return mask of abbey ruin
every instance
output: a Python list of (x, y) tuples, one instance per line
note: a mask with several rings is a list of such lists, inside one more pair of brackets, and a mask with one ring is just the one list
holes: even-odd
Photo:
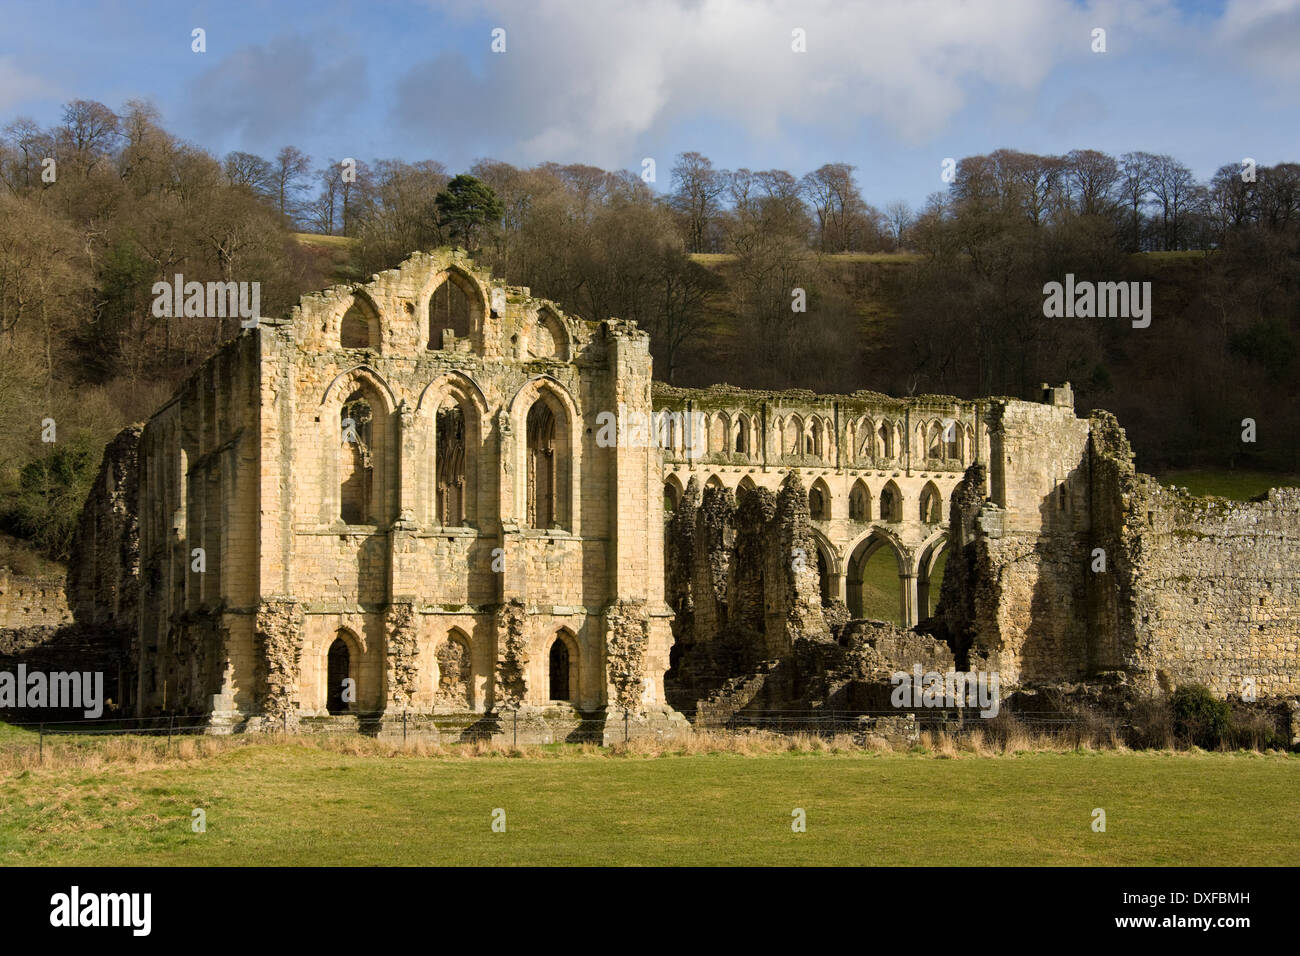
[[(559, 739), (580, 723), (661, 735), (748, 709), (876, 707), (893, 670), (997, 671), (1004, 688), (1115, 679), (1146, 694), (1202, 682), (1220, 696), (1300, 697), (1300, 489), (1277, 489), (1249, 504), (1194, 497), (1135, 472), (1125, 432), (1105, 411), (1078, 418), (1069, 386), (1044, 387), (1038, 400), (745, 391), (724, 386), (690, 390), (652, 383), (648, 336), (629, 321), (588, 321), (489, 276), (459, 252), (439, 249), (362, 282), (306, 296), (287, 318), (263, 319), (216, 352), (146, 424), (125, 429), (110, 446), (85, 509), (68, 581), (68, 604), (78, 624), (119, 653), (118, 705), (133, 715), (196, 714), (217, 732), (326, 721), (442, 720), (439, 725), (499, 733), (502, 713), (523, 714), (535, 739)], [(863, 567), (878, 552), (897, 562), (901, 624), (865, 620)]]

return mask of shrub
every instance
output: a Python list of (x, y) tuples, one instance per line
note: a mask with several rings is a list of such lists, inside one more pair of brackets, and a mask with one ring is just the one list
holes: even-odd
[(1180, 686), (1171, 696), (1170, 703), (1175, 732), (1181, 741), (1206, 749), (1217, 749), (1229, 734), (1231, 715), (1230, 708), (1226, 701), (1219, 700), (1202, 684)]

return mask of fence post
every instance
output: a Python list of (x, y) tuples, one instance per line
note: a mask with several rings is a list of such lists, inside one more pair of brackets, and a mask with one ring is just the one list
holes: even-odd
[(44, 727), (44, 723), (41, 721), (39, 731), (39, 762), (43, 764), (43, 747)]
[(174, 720), (175, 714), (169, 716), (169, 726), (167, 742), (167, 752), (170, 753), (171, 742), (174, 725)]
[(517, 747), (517, 715), (518, 713), (517, 708), (512, 711), (512, 729), (513, 727), (512, 745)]
[(625, 736), (625, 745), (630, 741), (629, 732), (629, 712), (625, 707), (624, 714)]
[(407, 713), (404, 709), (402, 716), (403, 742), (406, 743), (407, 737)]

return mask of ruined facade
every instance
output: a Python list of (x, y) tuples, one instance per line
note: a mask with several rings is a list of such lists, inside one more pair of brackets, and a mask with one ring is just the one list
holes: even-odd
[(661, 462), (657, 448), (598, 445), (596, 416), (607, 408), (650, 413), (651, 369), (647, 337), (630, 322), (584, 322), (519, 288), (500, 285), (457, 252), (416, 255), (370, 281), (306, 296), (286, 319), (264, 319), (216, 352), (145, 425), (138, 439), (139, 587), (131, 705), (138, 714), (178, 711), (209, 715), (215, 726), (352, 715), (481, 715), (521, 707), (594, 716), (617, 709), (620, 734), (625, 710), (647, 730), (682, 725), (662, 696), (672, 631), (663, 596)]
[[(669, 602), (677, 615), (669, 698), (684, 710), (715, 715), (764, 708), (823, 706), (866, 709), (888, 705), (878, 692), (888, 672), (861, 665), (866, 658), (906, 672), (916, 665), (998, 673), (1004, 689), (1117, 678), (1139, 693), (1161, 693), (1182, 684), (1201, 683), (1223, 698), (1274, 699), (1300, 696), (1300, 489), (1275, 489), (1261, 499), (1246, 503), (1191, 496), (1136, 472), (1125, 433), (1107, 412), (1078, 418), (1069, 386), (1043, 389), (1040, 402), (998, 398), (969, 403), (930, 396), (901, 400), (861, 392), (847, 396), (752, 392), (719, 387), (696, 391), (659, 388), (656, 401), (689, 423), (689, 431), (673, 430), (665, 461), (665, 499), (672, 512), (666, 553)], [(882, 547), (897, 560), (902, 626), (862, 624), (861, 590), (865, 560)], [(794, 602), (808, 609), (797, 627), (786, 624), (792, 593), (786, 581), (799, 584)], [(948, 554), (941, 589), (931, 585), (936, 562)], [(775, 502), (783, 502), (788, 521), (772, 522)], [(809, 573), (781, 575), (783, 563)]]
[[(582, 320), (484, 273), (458, 252), (420, 253), (374, 279), (306, 296), (286, 319), (264, 319), (216, 352), (144, 426), (128, 428), (111, 444), (83, 515), (68, 590), (78, 623), (108, 628), (128, 662), (120, 699), (135, 714), (194, 713), (222, 729), (319, 721), (429, 719), (499, 734), (501, 714), (525, 715), (527, 735), (554, 740), (578, 725), (660, 734), (755, 707), (879, 708), (890, 671), (926, 667), (999, 673), (1004, 689), (1118, 676), (1146, 694), (1201, 682), (1221, 696), (1300, 696), (1300, 489), (1281, 489), (1249, 504), (1192, 497), (1137, 473), (1122, 428), (1104, 411), (1078, 418), (1069, 386), (1043, 388), (1038, 400), (844, 395), (652, 386), (648, 338), (632, 322)], [(898, 624), (867, 621), (865, 565), (877, 553), (893, 558), (899, 580)]]

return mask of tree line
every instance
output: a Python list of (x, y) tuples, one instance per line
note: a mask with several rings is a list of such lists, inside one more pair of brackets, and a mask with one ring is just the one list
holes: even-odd
[[(852, 165), (837, 161), (808, 172), (716, 168), (702, 153), (686, 152), (674, 159), (661, 192), (634, 172), (552, 162), (524, 168), (485, 158), (455, 176), (437, 160), (317, 158), (287, 144), (271, 158), (237, 150), (219, 158), (168, 133), (152, 105), (134, 100), (117, 109), (76, 99), (48, 129), (21, 117), (4, 126), (0, 141), (0, 425), (15, 452), (0, 469), (0, 528), (63, 556), (70, 533), (68, 502), (77, 502), (104, 441), (124, 423), (146, 418), (219, 343), (238, 332), (238, 319), (156, 316), (151, 308), (153, 284), (183, 273), (185, 280), (258, 281), (264, 315), (285, 314), (303, 292), (394, 266), (414, 250), (453, 242), (467, 247), (497, 274), (586, 318), (633, 318), (650, 331), (657, 377), (681, 384), (923, 393), (1032, 395), (1040, 381), (1073, 381), (1081, 411), (1101, 405), (1118, 412), (1145, 457), (1141, 464), (1248, 463), (1295, 469), (1300, 417), (1291, 387), (1300, 314), (1300, 165), (1228, 162), (1204, 183), (1169, 155), (1076, 150), (1056, 157), (1002, 150), (952, 163), (950, 181), (916, 210), (900, 201), (869, 203)], [(1143, 331), (1115, 322), (1046, 320), (1041, 287), (1068, 272), (1103, 281), (1152, 280), (1155, 320)], [(347, 237), (343, 271), (327, 244), (297, 241), (295, 232)], [(1260, 420), (1254, 447), (1239, 441), (1242, 417)], [(56, 421), (58, 441), (41, 442), (41, 421)]]

